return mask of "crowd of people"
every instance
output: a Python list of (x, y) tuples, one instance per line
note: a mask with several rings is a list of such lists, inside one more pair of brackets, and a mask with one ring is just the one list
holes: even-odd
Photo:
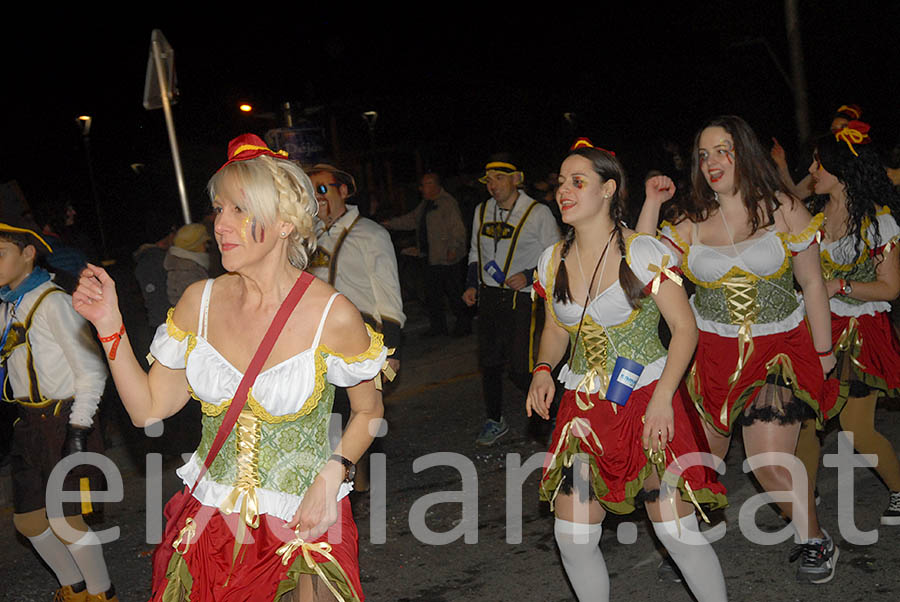
[[(701, 451), (723, 460), (738, 428), (748, 457), (772, 451), (799, 460), (808, 477), (798, 484), (786, 464), (757, 465), (752, 474), (795, 528), (797, 580), (818, 585), (834, 579), (841, 551), (818, 519), (815, 500), (821, 429), (836, 416), (859, 452), (878, 456), (877, 470), (888, 490), (881, 524), (900, 525), (900, 460), (873, 420), (878, 399), (900, 393), (900, 345), (887, 312), (900, 293), (899, 192), (871, 145), (870, 129), (856, 106), (841, 106), (827, 134), (814, 142), (807, 178), (795, 184), (779, 143), (769, 150), (741, 117), (727, 115), (710, 119), (697, 130), (690, 154), (690, 173), (684, 179), (653, 171), (643, 181), (644, 201), (637, 216), (624, 166), (615, 153), (579, 138), (562, 161), (556, 181), (526, 194), (523, 169), (508, 152), (489, 156), (480, 177), (487, 199), (475, 206), (470, 225), (435, 171), (420, 176), (421, 201), (411, 211), (377, 223), (359, 213), (356, 178), (332, 160), (303, 167), (250, 133), (230, 141), (225, 162), (207, 184), (213, 211), (210, 227), (191, 223), (144, 251), (169, 274), (151, 290), (173, 307), (156, 318), (149, 373), (142, 366), (122, 319), (114, 281), (102, 267), (87, 262), (70, 297), (41, 266), (55, 250), (36, 223), (8, 214), (0, 225), (0, 293), (5, 313), (2, 358), (19, 416), (12, 439), (16, 526), (56, 575), (58, 600), (117, 600), (99, 545), (81, 516), (90, 511), (90, 497), (52, 513), (44, 497), (49, 470), (64, 456), (103, 447), (94, 420), (106, 379), (101, 353), (133, 424), (144, 427), (172, 416), (193, 399), (202, 405), (200, 446), (177, 472), (185, 487), (166, 504), (166, 532), (153, 557), (153, 600), (363, 600), (356, 531), (348, 493), (368, 489), (365, 455), (376, 438), (383, 411), (382, 383), (401, 373), (405, 312), (397, 256), (388, 230), (415, 231), (415, 243), (399, 252), (424, 262), (428, 336), (467, 336), (475, 325), (485, 413), (475, 443), (490, 447), (508, 432), (512, 396), (504, 393), (504, 379), (514, 384), (525, 410), (553, 424), (538, 494), (555, 514), (554, 534), (563, 566), (578, 600), (609, 600), (611, 585), (600, 543), (606, 513), (627, 514), (643, 504), (659, 540), (697, 601), (726, 601), (728, 587), (718, 556), (700, 530), (698, 518), (729, 503), (713, 466), (679, 460)], [(96, 473), (76, 472), (76, 489), (99, 489)], [(211, 267), (210, 240), (214, 239), (223, 271)], [(660, 338), (661, 317), (670, 336)]]

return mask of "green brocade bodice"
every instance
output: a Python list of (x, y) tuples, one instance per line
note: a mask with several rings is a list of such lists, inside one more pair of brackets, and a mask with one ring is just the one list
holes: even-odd
[[(820, 255), (823, 276), (824, 280), (838, 279), (842, 278), (846, 281), (859, 282), (874, 282), (877, 278), (875, 259), (870, 254), (867, 246), (853, 264), (840, 264), (835, 261), (827, 249), (823, 249)], [(844, 295), (831, 298), (847, 305), (861, 305), (868, 302)]]
[(654, 300), (649, 296), (642, 299), (640, 309), (634, 310), (626, 321), (614, 326), (604, 327), (596, 323), (589, 315), (585, 315), (583, 325), (577, 342), (575, 341), (578, 325), (560, 324), (570, 333), (570, 347), (574, 345), (568, 364), (571, 371), (577, 374), (586, 374), (592, 369), (596, 370), (601, 380), (599, 394), (604, 395), (617, 358), (622, 356), (646, 366), (665, 356), (667, 352), (659, 339), (658, 330), (660, 315), (659, 310)]
[[(334, 386), (327, 382), (318, 403), (310, 413), (290, 420), (267, 420), (254, 416), (245, 408), (244, 413), (252, 421), (248, 428), (242, 429), (239, 424), (232, 430), (208, 471), (207, 478), (224, 485), (236, 486), (240, 478), (249, 479), (255, 487), (301, 496), (305, 493), (332, 453), (328, 438), (328, 426), (334, 398)], [(201, 461), (205, 458), (225, 415), (223, 411), (215, 415), (203, 413), (201, 440), (195, 456)]]
[(738, 270), (725, 276), (716, 287), (698, 286), (692, 301), (700, 318), (723, 324), (741, 325), (747, 321), (754, 324), (761, 324), (778, 322), (787, 318), (799, 307), (799, 302), (793, 292), (793, 272), (790, 264), (778, 275), (762, 278)]

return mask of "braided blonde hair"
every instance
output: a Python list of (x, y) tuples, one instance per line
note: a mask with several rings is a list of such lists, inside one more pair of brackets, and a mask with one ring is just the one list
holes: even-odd
[(226, 179), (231, 181), (233, 191), (240, 195), (233, 201), (257, 219), (266, 227), (273, 228), (278, 220), (292, 224), (293, 228), (288, 238), (288, 259), (293, 266), (299, 269), (306, 269), (310, 254), (316, 249), (316, 239), (314, 223), (317, 207), (312, 184), (305, 172), (293, 162), (262, 155), (251, 160), (234, 162), (224, 167), (211, 178), (207, 187), (212, 201), (216, 198), (218, 192), (226, 187)]

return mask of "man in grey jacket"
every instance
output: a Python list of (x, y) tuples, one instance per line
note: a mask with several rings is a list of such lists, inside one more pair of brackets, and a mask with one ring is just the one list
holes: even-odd
[(412, 211), (381, 223), (390, 230), (415, 230), (417, 234), (417, 246), (401, 250), (403, 254), (427, 258), (425, 285), (426, 303), (430, 323), (429, 336), (449, 334), (444, 307), (445, 296), (456, 318), (453, 332), (454, 336), (462, 336), (471, 333), (471, 314), (460, 301), (466, 266), (466, 231), (456, 199), (442, 188), (438, 173), (429, 172), (422, 176), (420, 188), (424, 200)]

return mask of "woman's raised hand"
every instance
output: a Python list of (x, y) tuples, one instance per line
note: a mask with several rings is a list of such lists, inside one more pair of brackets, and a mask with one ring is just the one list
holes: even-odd
[(122, 323), (122, 318), (119, 310), (114, 281), (103, 268), (88, 263), (86, 268), (81, 272), (78, 285), (72, 296), (74, 310), (93, 324), (100, 334), (104, 334), (118, 330)]
[(771, 156), (776, 165), (780, 168), (787, 168), (786, 154), (784, 149), (776, 138), (772, 137), (773, 145), (770, 151)]
[(646, 201), (657, 205), (661, 205), (671, 199), (674, 195), (676, 187), (672, 179), (664, 175), (658, 175), (647, 179), (645, 183), (645, 195)]

